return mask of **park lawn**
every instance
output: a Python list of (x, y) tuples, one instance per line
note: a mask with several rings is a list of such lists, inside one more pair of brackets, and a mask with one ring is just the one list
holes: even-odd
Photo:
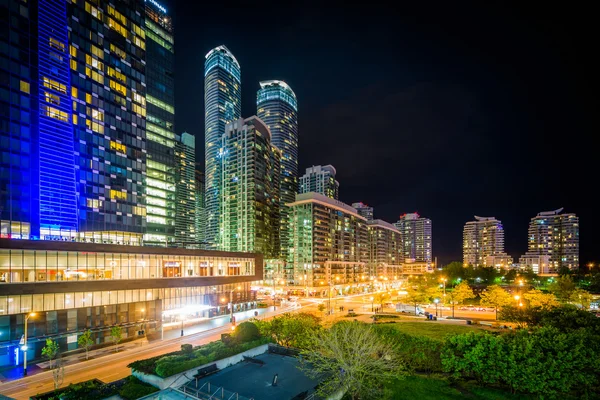
[(475, 330), (480, 332), (488, 329), (486, 329), (475, 325), (464, 325), (444, 324), (440, 323), (423, 321), (424, 322), (400, 322), (392, 324), (388, 324), (401, 332), (415, 336), (424, 336), (439, 340), (443, 340), (447, 336), (467, 333)]
[(499, 389), (482, 387), (466, 384), (462, 385), (460, 389), (450, 384), (445, 378), (434, 376), (411, 375), (402, 380), (396, 380), (388, 387), (393, 393), (392, 398), (395, 400), (413, 399), (426, 400), (458, 400), (467, 398), (477, 400), (500, 400), (533, 399), (535, 397), (513, 394)]

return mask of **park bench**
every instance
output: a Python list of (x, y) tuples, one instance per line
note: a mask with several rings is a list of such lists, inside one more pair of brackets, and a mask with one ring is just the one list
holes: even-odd
[(263, 365), (266, 363), (262, 360), (256, 359), (257, 358), (246, 356), (242, 356), (244, 357), (244, 361), (253, 363), (261, 365)]
[(197, 373), (193, 376), (195, 379), (199, 379), (207, 376), (217, 372), (219, 371), (219, 369), (215, 363), (203, 368), (198, 369)]

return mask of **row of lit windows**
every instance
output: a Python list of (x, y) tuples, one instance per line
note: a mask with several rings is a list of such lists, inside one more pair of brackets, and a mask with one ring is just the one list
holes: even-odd
[(42, 109), (42, 113), (47, 116), (64, 122), (68, 122), (68, 117), (67, 113), (64, 112), (53, 107), (47, 106), (43, 106)]
[(49, 45), (50, 47), (63, 52), (65, 51), (65, 44), (51, 37), (49, 39)]
[(114, 141), (110, 141), (110, 148), (114, 150), (118, 151), (122, 153), (126, 153), (126, 146), (120, 143), (118, 143)]
[(126, 86), (122, 85), (115, 81), (111, 80), (108, 81), (110, 81), (109, 86), (112, 89), (125, 96), (127, 95), (127, 90)]
[(110, 50), (119, 56), (120, 58), (125, 59), (126, 57), (126, 52), (111, 43), (110, 46)]
[(115, 190), (111, 189), (110, 192), (110, 198), (113, 199), (117, 199), (126, 200), (127, 198), (127, 193), (125, 192)]
[(172, 114), (174, 114), (174, 107), (160, 100), (149, 95), (147, 95), (146, 98), (148, 102), (149, 103), (154, 105), (162, 109), (171, 113)]
[(107, 67), (107, 73), (110, 77), (114, 77), (123, 82), (126, 83), (126, 75), (118, 71), (111, 67)]
[(54, 80), (50, 79), (46, 77), (43, 77), (43, 86), (57, 91), (66, 94), (66, 85), (65, 85)]

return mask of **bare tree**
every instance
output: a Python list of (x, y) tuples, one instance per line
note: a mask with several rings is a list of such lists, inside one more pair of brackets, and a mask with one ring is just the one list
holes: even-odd
[(330, 330), (319, 331), (309, 334), (311, 343), (306, 350), (302, 351), (301, 368), (309, 376), (324, 380), (317, 391), (323, 398), (336, 392), (346, 392), (352, 399), (363, 398), (382, 398), (385, 383), (403, 376), (406, 367), (394, 350), (394, 346), (379, 335), (372, 325), (356, 322), (343, 321), (333, 325)]

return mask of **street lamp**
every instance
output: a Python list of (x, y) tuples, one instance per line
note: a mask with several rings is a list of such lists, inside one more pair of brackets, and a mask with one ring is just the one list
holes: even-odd
[(434, 300), (434, 301), (436, 309), (436, 318), (438, 315), (438, 305), (439, 299), (437, 298), (435, 299)]
[(514, 298), (518, 303), (518, 306), (521, 307), (523, 306), (522, 302), (519, 301), (521, 297), (520, 295), (515, 295)]
[(30, 313), (25, 316), (24, 327), (24, 344), (22, 347), (22, 349), (24, 353), (24, 376), (27, 376), (27, 353), (28, 349), (27, 345), (28, 333), (28, 319), (31, 317), (35, 317), (37, 313), (34, 312)]
[(372, 303), (372, 312), (374, 312), (374, 297), (372, 296), (371, 295), (370, 299)]
[(181, 335), (183, 338), (184, 334), (184, 321), (185, 315), (183, 314), (180, 315), (181, 323)]

